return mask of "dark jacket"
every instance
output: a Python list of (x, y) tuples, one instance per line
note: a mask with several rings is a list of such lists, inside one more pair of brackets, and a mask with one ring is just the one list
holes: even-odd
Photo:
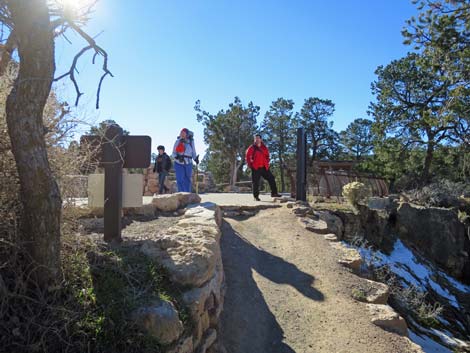
[(246, 161), (249, 168), (257, 170), (263, 167), (267, 170), (269, 169), (269, 162), (270, 158), (268, 149), (262, 142), (259, 148), (254, 143), (247, 149), (246, 154)]
[(163, 171), (169, 172), (172, 166), (172, 162), (169, 156), (164, 152), (162, 155), (157, 155), (154, 166), (153, 171), (154, 172), (160, 173)]

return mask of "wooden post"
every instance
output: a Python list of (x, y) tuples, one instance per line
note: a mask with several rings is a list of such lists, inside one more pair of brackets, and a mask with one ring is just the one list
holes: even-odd
[(122, 142), (123, 130), (117, 125), (109, 125), (106, 130), (105, 135), (105, 141), (103, 145), (103, 165), (105, 170), (104, 211), (104, 240), (107, 242), (121, 242), (121, 221), (122, 199), (122, 170), (124, 162), (123, 149), (123, 140)]

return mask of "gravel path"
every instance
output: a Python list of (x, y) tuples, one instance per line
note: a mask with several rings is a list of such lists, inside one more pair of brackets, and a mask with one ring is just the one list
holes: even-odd
[(360, 279), (336, 263), (335, 252), (322, 237), (305, 230), (287, 208), (261, 210), (255, 216), (245, 219), (226, 219), (223, 226), (222, 250), (227, 289), (221, 321), (221, 341), (228, 353), (296, 353), (340, 352), (344, 353), (367, 352), (381, 353), (414, 352), (408, 341), (396, 335), (385, 331), (371, 324), (364, 304), (351, 299), (351, 289)]

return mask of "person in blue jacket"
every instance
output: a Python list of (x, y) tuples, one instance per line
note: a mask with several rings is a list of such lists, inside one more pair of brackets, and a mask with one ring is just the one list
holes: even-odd
[(191, 192), (192, 170), (192, 159), (199, 165), (199, 157), (196, 153), (194, 144), (193, 133), (186, 128), (183, 128), (174, 145), (172, 155), (175, 161), (174, 166), (176, 177), (178, 192)]

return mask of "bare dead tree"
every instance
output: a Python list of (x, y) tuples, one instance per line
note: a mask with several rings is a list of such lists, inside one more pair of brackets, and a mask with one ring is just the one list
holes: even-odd
[[(83, 14), (77, 16), (59, 4), (49, 0), (0, 0), (0, 59), (0, 76), (5, 72), (14, 52), (18, 51), (19, 65), (18, 74), (6, 102), (6, 116), (11, 145), (19, 176), (21, 189), (20, 196), (23, 209), (19, 241), (26, 251), (35, 267), (34, 280), (44, 287), (60, 279), (60, 226), (62, 202), (60, 193), (49, 164), (44, 136), (43, 112), (53, 81), (69, 76), (77, 91), (76, 105), (81, 95), (74, 74), (79, 58), (88, 50), (94, 50), (93, 62), (98, 55), (103, 57), (103, 75), (100, 80), (97, 93), (97, 108), (99, 104), (99, 95), (103, 79), (108, 75), (112, 76), (107, 66), (108, 58), (107, 53), (87, 34), (80, 27), (86, 20), (91, 8), (85, 10)], [(88, 44), (75, 56), (69, 72), (54, 79), (55, 69), (55, 38), (59, 35), (65, 35), (67, 29), (75, 30)]]

